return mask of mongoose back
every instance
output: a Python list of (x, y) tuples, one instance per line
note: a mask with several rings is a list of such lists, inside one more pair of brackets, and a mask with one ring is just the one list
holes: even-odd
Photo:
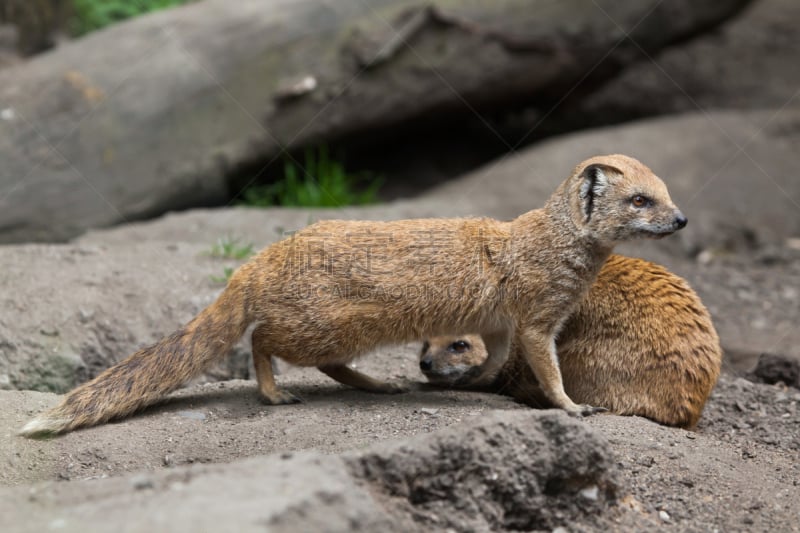
[(141, 350), (66, 395), (59, 405), (32, 420), (20, 431), (24, 436), (58, 433), (124, 416), (151, 404), (225, 355), (250, 324), (256, 323), (252, 338), (254, 362), (260, 395), (269, 404), (296, 403), (297, 398), (275, 386), (270, 355), (299, 366), (315, 366), (338, 382), (376, 392), (397, 392), (399, 387), (373, 379), (348, 367), (346, 363), (379, 347), (459, 331), (475, 331), (483, 337), (489, 355), (479, 373), (493, 376), (506, 360), (513, 331), (546, 396), (553, 404), (577, 416), (598, 411), (592, 406), (575, 404), (564, 391), (555, 350), (555, 334), (576, 305), (617, 243), (641, 237), (663, 237), (685, 226), (687, 220), (673, 203), (663, 182), (641, 162), (623, 155), (598, 156), (582, 162), (540, 209), (530, 211), (509, 222), (486, 219), (428, 219), (387, 222), (327, 221), (316, 223), (268, 247), (234, 273), (220, 297), (184, 327), (157, 343)]
[[(696, 294), (683, 279), (650, 262), (619, 256), (610, 256), (590, 290), (558, 335), (557, 349), (565, 390), (574, 401), (606, 407), (615, 414), (644, 416), (662, 424), (689, 428), (696, 424), (720, 372), (722, 352), (710, 315)], [(475, 388), (473, 373), (482, 365), (487, 357), (485, 346), (478, 335), (436, 337), (424, 342), (420, 357), (420, 369), (432, 383), (450, 387)], [(509, 395), (524, 403), (543, 407), (549, 405), (518, 346), (512, 346), (509, 358), (490, 383), (482, 388)]]

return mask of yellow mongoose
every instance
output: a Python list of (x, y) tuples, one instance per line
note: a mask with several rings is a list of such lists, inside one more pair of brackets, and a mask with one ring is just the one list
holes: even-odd
[[(720, 372), (722, 352), (710, 315), (696, 294), (683, 279), (650, 262), (614, 255), (606, 262), (590, 290), (558, 335), (557, 348), (565, 391), (574, 401), (607, 407), (612, 413), (643, 416), (663, 424), (690, 428), (696, 424)], [(478, 335), (432, 337), (423, 344), (420, 356), (420, 369), (432, 383), (444, 386), (487, 389), (509, 395), (522, 402), (536, 406), (549, 405), (520, 350), (513, 346), (506, 364), (492, 377), (484, 376), (481, 384), (474, 375), (487, 358), (486, 348)]]
[(252, 322), (257, 324), (252, 336), (254, 361), (260, 394), (267, 404), (296, 403), (296, 397), (275, 387), (271, 363), (272, 355), (301, 366), (315, 366), (338, 382), (376, 392), (398, 392), (397, 386), (375, 380), (346, 366), (349, 361), (382, 345), (406, 342), (455, 331), (480, 332), (490, 354), (480, 371), (493, 375), (506, 359), (514, 330), (549, 401), (572, 414), (589, 414), (599, 409), (574, 403), (564, 392), (555, 351), (555, 334), (594, 279), (616, 243), (640, 237), (661, 237), (686, 226), (686, 218), (674, 205), (663, 182), (638, 160), (622, 155), (597, 156), (581, 163), (540, 209), (530, 211), (509, 222), (486, 219), (430, 219), (387, 222), (333, 221), (318, 222), (267, 248), (235, 272), (220, 297), (178, 332), (132, 355), (69, 393), (60, 405), (30, 421), (20, 432), (25, 435), (58, 433), (124, 416), (156, 401), (225, 355)]

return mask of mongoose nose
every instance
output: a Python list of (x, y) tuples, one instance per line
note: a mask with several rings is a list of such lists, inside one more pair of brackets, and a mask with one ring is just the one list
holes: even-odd
[(423, 372), (432, 370), (433, 365), (433, 361), (431, 357), (425, 357), (421, 359), (419, 364), (420, 368)]
[(678, 214), (678, 215), (675, 220), (675, 223), (678, 229), (682, 229), (683, 228), (687, 225), (688, 221), (688, 219), (682, 214)]

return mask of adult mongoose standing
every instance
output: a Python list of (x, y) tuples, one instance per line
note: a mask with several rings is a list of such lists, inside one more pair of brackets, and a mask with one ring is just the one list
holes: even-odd
[[(574, 401), (607, 407), (612, 413), (643, 416), (666, 425), (691, 427), (696, 424), (719, 375), (723, 351), (708, 311), (686, 281), (658, 265), (639, 259), (611, 255), (586, 296), (558, 334), (557, 349), (565, 391)], [(513, 345), (507, 363), (493, 376), (482, 376), (479, 383), (477, 372), (489, 355), (479, 335), (433, 337), (422, 344), (419, 367), (430, 382), (447, 387), (486, 389), (509, 395), (524, 403), (543, 407), (549, 405), (519, 347)]]
[(237, 270), (218, 299), (184, 327), (159, 342), (136, 353), (69, 393), (59, 405), (32, 420), (20, 431), (26, 435), (57, 433), (123, 416), (151, 404), (228, 353), (250, 324), (257, 324), (252, 336), (254, 362), (260, 395), (269, 404), (293, 403), (298, 398), (275, 387), (270, 356), (301, 366), (314, 366), (342, 383), (377, 392), (397, 392), (399, 387), (376, 380), (345, 365), (351, 360), (383, 345), (405, 342), (456, 331), (475, 331), (483, 337), (489, 356), (479, 372), (493, 375), (504, 364), (514, 332), (548, 400), (572, 414), (590, 414), (598, 409), (574, 403), (564, 391), (555, 350), (555, 336), (617, 243), (639, 237), (662, 237), (686, 226), (686, 219), (673, 203), (663, 182), (641, 162), (623, 155), (598, 156), (582, 162), (540, 209), (530, 211), (507, 223), (491, 219), (428, 219), (387, 222), (333, 221), (318, 222), (267, 248)]

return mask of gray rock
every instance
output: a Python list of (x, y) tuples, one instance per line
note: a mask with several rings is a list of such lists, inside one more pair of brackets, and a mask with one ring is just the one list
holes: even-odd
[(661, 114), (702, 110), (779, 108), (791, 101), (800, 85), (800, 69), (796, 68), (796, 43), (800, 41), (800, 29), (796, 23), (800, 14), (800, 4), (793, 0), (760, 0), (750, 4), (743, 12), (717, 30), (703, 34), (690, 41), (653, 54), (640, 54), (641, 61), (625, 69), (618, 77), (591, 94), (569, 113), (580, 115), (591, 121), (608, 123)]
[(781, 382), (789, 386), (800, 388), (800, 360), (780, 355), (763, 353), (759, 356), (757, 364), (748, 377), (758, 382), (773, 384)]
[[(477, 422), (453, 427), (437, 433), (336, 456), (310, 452), (252, 458), (221, 465), (199, 465), (78, 484), (51, 484), (34, 487), (0, 488), (0, 513), (18, 531), (42, 531), (57, 524), (59, 530), (74, 531), (123, 528), (127, 531), (195, 531), (218, 525), (235, 531), (371, 531), (400, 532), (450, 528), (460, 530), (551, 529), (564, 522), (587, 521), (616, 501), (619, 482), (608, 443), (588, 426), (560, 412), (492, 412)], [(601, 487), (599, 501), (589, 502), (576, 496), (587, 484)]]
[[(415, 0), (371, 0), (368, 10), (360, 0), (271, 2), (239, 0), (234, 10), (223, 0), (207, 0), (118, 24), (0, 72), (0, 161), (0, 242), (64, 240), (89, 229), (148, 217), (174, 209), (227, 202), (229, 177), (247, 167), (260, 167), (284, 149), (394, 126), (424, 116), (431, 120), (457, 109), (465, 113), (464, 99), (495, 107), (524, 95), (568, 89), (602, 58), (619, 67), (631, 63), (636, 51), (624, 32), (651, 52), (735, 14), (748, 0), (587, 3), (583, 0), (567, 0), (534, 10), (526, 0), (436, 2), (438, 17)], [(317, 80), (314, 88), (287, 101), (284, 89), (309, 76)], [(397, 40), (396, 27), (413, 43), (413, 55), (390, 43)]]
[[(494, 412), (471, 424), (444, 430), (432, 436), (416, 437), (406, 444), (378, 446), (374, 451), (349, 458), (356, 477), (365, 479), (391, 503), (388, 509), (398, 522), (409, 516), (427, 532), (432, 527), (445, 528), (450, 527), (458, 531), (551, 529), (562, 523), (564, 517), (575, 519), (615, 501), (617, 496), (616, 468), (608, 446), (593, 434), (586, 425), (572, 419), (561, 411), (542, 412)], [(578, 497), (580, 491), (592, 486), (600, 487), (599, 500), (592, 502)]]
[(186, 418), (193, 420), (202, 421), (207, 419), (206, 414), (199, 411), (180, 411), (176, 414), (181, 417)]
[(9, 382), (17, 389), (41, 391), (46, 392), (62, 392), (71, 388), (77, 383), (84, 381), (88, 378), (87, 366), (79, 354), (61, 343), (29, 343), (25, 345), (25, 350), (17, 353), (27, 355), (27, 359), (0, 361), (0, 366), (6, 365), (10, 371)]
[[(84, 381), (143, 346), (160, 338), (191, 318), (201, 308), (191, 303), (191, 298), (202, 295), (209, 304), (220, 289), (208, 277), (222, 270), (222, 264), (235, 264), (202, 256), (203, 247), (187, 247), (177, 252), (168, 252), (161, 246), (145, 245), (142, 249), (130, 243), (114, 251), (105, 248), (89, 255), (80, 252), (81, 246), (16, 246), (5, 248), (0, 257), (0, 267), (5, 274), (0, 281), (3, 303), (0, 307), (0, 374), (7, 375), (12, 388), (63, 392)], [(58, 336), (42, 334), (53, 325), (58, 325)], [(145, 290), (159, 286), (155, 291)]]

